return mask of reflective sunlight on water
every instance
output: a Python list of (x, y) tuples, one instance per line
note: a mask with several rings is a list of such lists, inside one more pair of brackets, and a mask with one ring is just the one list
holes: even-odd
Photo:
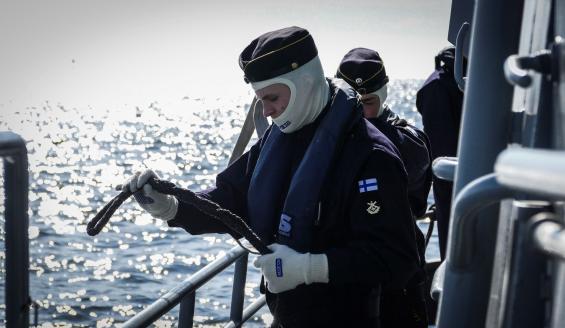
[[(192, 236), (179, 229), (172, 229), (144, 212), (131, 201), (127, 201), (114, 215), (111, 221), (97, 237), (89, 237), (85, 231), (86, 222), (117, 193), (114, 188), (134, 172), (145, 167), (156, 169), (161, 177), (196, 191), (205, 189), (213, 184), (215, 174), (225, 166), (245, 117), (250, 99), (194, 99), (186, 97), (173, 108), (154, 103), (147, 106), (104, 109), (98, 108), (68, 108), (63, 104), (46, 103), (15, 112), (3, 108), (0, 112), (0, 130), (11, 130), (23, 136), (28, 142), (30, 173), (29, 209), (30, 230), (31, 297), (40, 304), (39, 323), (44, 327), (109, 327), (126, 320), (172, 287), (209, 263), (235, 244), (228, 236), (218, 235)], [(196, 326), (220, 326), (228, 319), (233, 266), (197, 291)], [(393, 109), (413, 123), (422, 126), (414, 106), (416, 92), (421, 80), (393, 81), (388, 102)], [(246, 303), (259, 297), (258, 285), (260, 277), (256, 269), (250, 266), (246, 291)], [(175, 310), (158, 322), (157, 326), (164, 327), (174, 326), (179, 312)], [(251, 326), (263, 326), (270, 318), (264, 308), (252, 321)], [(437, 257), (437, 240), (434, 234), (428, 256)], [(2, 277), (5, 273), (3, 232), (0, 250)], [(0, 188), (0, 219), (4, 221), (4, 191)], [(0, 293), (4, 294), (4, 277), (1, 278)]]

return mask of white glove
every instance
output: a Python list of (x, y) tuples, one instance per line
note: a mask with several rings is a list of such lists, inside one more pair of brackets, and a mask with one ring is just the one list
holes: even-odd
[(160, 193), (154, 190), (151, 185), (146, 182), (152, 177), (158, 178), (157, 174), (153, 171), (148, 169), (142, 172), (138, 172), (126, 181), (122, 186), (130, 189), (140, 206), (154, 217), (165, 220), (169, 220), (174, 218), (178, 209), (178, 200), (173, 196)]
[(256, 268), (260, 268), (265, 278), (269, 291), (273, 293), (278, 293), (290, 290), (296, 288), (299, 284), (324, 283), (329, 283), (328, 265), (327, 256), (324, 254), (299, 253), (286, 246), (274, 243), (269, 247), (274, 253), (258, 256), (253, 263)]

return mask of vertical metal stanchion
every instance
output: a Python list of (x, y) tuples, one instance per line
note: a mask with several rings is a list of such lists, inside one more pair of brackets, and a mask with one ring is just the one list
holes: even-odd
[(5, 246), (6, 256), (5, 260), (6, 276), (5, 282), (6, 328), (25, 328), (29, 326), (29, 254), (28, 231), (29, 222), (28, 213), (28, 167), (27, 152), (24, 140), (19, 136), (10, 132), (0, 132), (0, 156), (4, 158), (5, 217)]
[(517, 328), (537, 326), (544, 320), (544, 300), (540, 292), (543, 288), (543, 277), (545, 273), (545, 257), (535, 249), (530, 232), (529, 220), (533, 215), (550, 209), (550, 203), (539, 201), (514, 201), (512, 207), (508, 222), (512, 227), (509, 232), (513, 236), (505, 236), (512, 240), (504, 253), (498, 250), (496, 262), (500, 256), (507, 259), (501, 259), (504, 263), (503, 273), (498, 278), (494, 276), (491, 285), (491, 297), (489, 307), (490, 312), (487, 321), (487, 327), (507, 327)]
[[(553, 296), (553, 307), (551, 313), (551, 328), (557, 328), (565, 322), (565, 261), (559, 261), (556, 263), (555, 278)], [(554, 204), (556, 215), (562, 223), (565, 223), (565, 203), (561, 202), (563, 203), (558, 204)], [(565, 6), (561, 7), (565, 9)]]
[(193, 320), (195, 309), (195, 291), (186, 295), (182, 300), (180, 304), (179, 318), (178, 327), (181, 328), (191, 328), (193, 325)]
[(242, 320), (243, 308), (245, 293), (245, 288), (247, 269), (248, 258), (248, 254), (244, 254), (241, 258), (237, 260), (235, 266), (231, 305), (230, 314), (230, 320), (234, 322), (238, 327)]
[[(473, 15), (469, 62), (458, 152), (459, 162), (454, 187), (454, 199), (464, 187), (472, 181), (493, 171), (493, 165), (497, 156), (507, 145), (513, 90), (504, 77), (502, 68), (505, 59), (517, 51), (519, 38), (516, 32), (521, 23), (523, 0), (476, 0)], [(483, 219), (467, 232), (482, 240), (478, 245), (476, 260), (469, 270), (459, 271), (451, 267), (448, 254), (444, 282), (444, 286), (440, 301), (437, 323), (439, 327), (485, 327), (497, 225), (498, 207), (494, 206), (483, 210), (479, 214)], [(460, 242), (452, 238), (453, 222), (451, 222), (448, 247), (453, 247)]]

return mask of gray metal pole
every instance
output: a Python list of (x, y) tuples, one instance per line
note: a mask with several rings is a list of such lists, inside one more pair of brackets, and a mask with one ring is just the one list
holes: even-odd
[(195, 309), (195, 291), (184, 296), (180, 304), (179, 318), (178, 323), (178, 328), (192, 328), (193, 324), (193, 320)]
[(501, 185), (497, 182), (495, 174), (491, 173), (475, 180), (464, 188), (455, 200), (453, 208), (452, 225), (450, 231), (450, 235), (455, 240), (448, 249), (447, 264), (446, 272), (450, 271), (457, 272), (472, 272), (475, 268), (474, 264), (481, 262), (480, 253), (480, 245), (484, 243), (483, 235), (474, 233), (475, 227), (480, 226), (482, 221), (489, 220), (488, 217), (476, 215), (484, 208), (508, 198), (512, 198), (515, 194), (512, 190)]
[[(464, 107), (458, 152), (459, 162), (454, 187), (453, 198), (470, 182), (479, 177), (492, 172), (495, 160), (499, 152), (506, 148), (511, 122), (512, 87), (506, 82), (503, 72), (503, 63), (508, 56), (517, 52), (523, 0), (477, 0), (473, 16), (468, 75), (465, 92)], [(439, 307), (438, 320), (438, 327), (484, 327), (487, 309), (498, 215), (498, 206), (492, 206), (478, 213), (482, 218), (469, 232), (481, 237), (481, 242), (477, 246), (475, 260), (469, 269), (457, 270), (448, 265), (446, 270), (443, 290)], [(458, 242), (451, 233), (454, 223), (450, 227), (449, 248), (458, 246)]]
[(506, 236), (505, 240), (510, 240), (510, 246), (498, 254), (497, 258), (505, 264), (501, 275), (493, 278), (493, 288), (491, 292), (491, 302), (489, 309), (488, 327), (526, 328), (538, 326), (544, 321), (544, 295), (540, 291), (544, 289), (543, 279), (546, 267), (544, 256), (535, 250), (530, 233), (530, 218), (534, 215), (550, 209), (550, 203), (538, 201), (514, 201), (512, 207), (512, 214), (508, 224), (514, 225), (509, 232), (513, 237)]
[[(242, 322), (246, 322), (258, 311), (266, 304), (266, 299), (264, 295), (262, 295), (251, 304), (246, 307), (243, 311)], [(242, 325), (238, 324), (237, 324), (233, 321), (229, 321), (224, 327), (225, 328), (232, 328), (239, 327)]]
[(234, 279), (233, 283), (231, 303), (230, 314), (230, 320), (239, 325), (242, 321), (243, 309), (245, 293), (245, 288), (247, 269), (248, 257), (247, 253), (240, 258), (236, 261), (235, 266)]
[[(542, 222), (536, 225), (533, 231), (535, 244), (543, 253), (556, 257), (562, 260), (565, 260), (565, 229), (563, 224), (556, 221), (547, 220), (546, 222)], [(545, 213), (540, 214), (544, 219), (547, 217), (554, 217), (553, 215), (549, 215)], [(538, 220), (542, 220), (541, 216)]]
[(453, 157), (438, 157), (433, 161), (432, 166), (434, 175), (439, 179), (452, 182), (454, 178), (458, 163), (457, 158)]
[(500, 154), (495, 165), (497, 180), (500, 184), (515, 190), (520, 190), (530, 194), (543, 195), (552, 199), (562, 200), (565, 196), (565, 151), (561, 151), (534, 149), (514, 148), (516, 149), (507, 149)]
[(29, 321), (29, 255), (28, 232), (29, 221), (28, 214), (28, 167), (27, 152), (24, 140), (16, 134), (3, 131), (0, 135), (0, 156), (4, 158), (5, 217), (5, 248), (6, 252), (5, 265), (6, 270), (5, 291), (6, 313), (6, 328), (12, 328), (29, 327)]
[[(565, 301), (565, 234), (565, 226), (563, 210), (556, 206), (551, 210), (556, 210), (557, 213), (548, 212), (540, 213), (532, 217), (530, 221), (530, 231), (533, 242), (540, 253), (546, 256), (547, 261), (546, 272), (547, 274), (542, 290), (538, 297), (544, 297), (545, 305), (544, 311), (545, 317), (545, 326), (555, 328), (562, 327), (565, 319), (565, 313), (564, 309)], [(554, 276), (549, 279), (547, 276)], [(547, 281), (551, 279), (551, 284)]]
[[(553, 142), (556, 148), (561, 149), (565, 149), (565, 46), (560, 45), (559, 48), (560, 58), (560, 62), (558, 70), (558, 77), (557, 82), (554, 87), (554, 115), (553, 119), (554, 123), (553, 127), (555, 134), (554, 132)], [(554, 34), (556, 39), (563, 42), (565, 37), (565, 3), (562, 1), (555, 1), (554, 14), (555, 30)]]
[(468, 183), (478, 177), (493, 172), (493, 164), (500, 151), (506, 148), (509, 137), (513, 88), (505, 79), (503, 71), (503, 64), (508, 56), (517, 53), (523, 1), (519, 0), (477, 0), (472, 27), (471, 44), (471, 51), (469, 60), (468, 79), (466, 85), (464, 101), (464, 108), (458, 150), (459, 165), (456, 176), (454, 196)]

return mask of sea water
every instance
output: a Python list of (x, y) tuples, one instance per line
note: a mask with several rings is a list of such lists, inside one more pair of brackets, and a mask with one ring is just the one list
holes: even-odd
[[(27, 142), (30, 178), (29, 203), (30, 229), (30, 297), (39, 304), (39, 324), (43, 327), (109, 327), (127, 320), (177, 284), (221, 255), (236, 244), (229, 236), (215, 234), (192, 236), (181, 229), (171, 228), (147, 214), (131, 200), (125, 202), (98, 236), (90, 238), (85, 231), (86, 223), (118, 192), (113, 189), (135, 172), (147, 168), (155, 169), (160, 177), (195, 191), (205, 190), (214, 184), (215, 175), (225, 167), (249, 107), (250, 95), (231, 99), (185, 97), (177, 102), (162, 104), (155, 102), (141, 106), (127, 105), (109, 108), (73, 107), (47, 101), (36, 106), (9, 112), (6, 106), (0, 111), (0, 131), (10, 130), (22, 135)], [(234, 265), (196, 291), (195, 326), (222, 326), (228, 321)], [(415, 108), (415, 94), (422, 80), (398, 80), (391, 83), (388, 102), (392, 109), (411, 123), (421, 128), (421, 119)], [(258, 298), (260, 273), (250, 264), (245, 291), (246, 305)], [(272, 319), (264, 307), (245, 326), (264, 327)], [(176, 326), (179, 309), (175, 309), (155, 324), (160, 327)], [(1, 269), (0, 293), (4, 296), (5, 272), (4, 230), (0, 247)], [(428, 258), (438, 258), (437, 234), (433, 234), (427, 253)], [(4, 190), (0, 188), (0, 220), (4, 220)], [(2, 298), (0, 311), (4, 312), (5, 302)], [(418, 223), (425, 232), (427, 223)]]

